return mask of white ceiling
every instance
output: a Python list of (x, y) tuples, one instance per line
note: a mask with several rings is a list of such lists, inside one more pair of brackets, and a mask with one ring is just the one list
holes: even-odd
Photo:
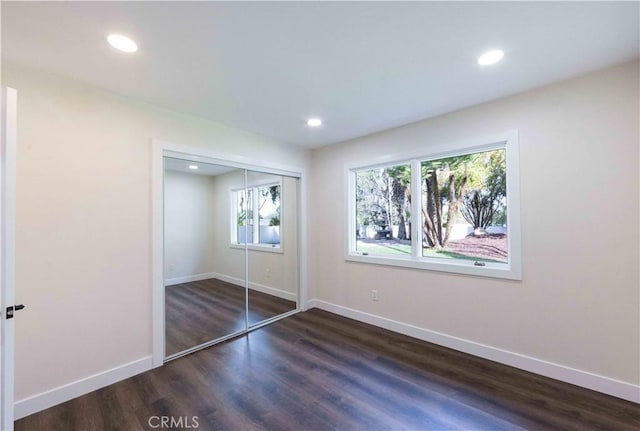
[[(242, 169), (202, 162), (197, 162), (174, 158), (168, 157), (164, 157), (164, 166), (165, 170), (182, 172), (197, 175), (216, 176), (228, 173), (236, 170), (243, 171)], [(189, 168), (191, 164), (199, 167), (195, 170)]]
[[(347, 2), (2, 2), (2, 60), (50, 71), (164, 107), (189, 113), (308, 148), (334, 143), (509, 95), (572, 76), (639, 57), (638, 2), (577, 2)], [(141, 49), (134, 55), (119, 53), (106, 44), (105, 36), (113, 31), (133, 36)], [(481, 67), (476, 64), (477, 55), (493, 47), (505, 50), (505, 59), (496, 66)], [(304, 123), (310, 115), (324, 119), (324, 126), (310, 130)]]

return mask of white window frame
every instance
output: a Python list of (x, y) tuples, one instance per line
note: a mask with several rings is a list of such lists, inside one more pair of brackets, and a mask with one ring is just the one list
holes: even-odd
[[(521, 236), (520, 213), (520, 186), (518, 130), (487, 138), (419, 149), (410, 153), (385, 156), (367, 163), (349, 164), (345, 165), (346, 199), (345, 253), (344, 257), (346, 261), (395, 266), (470, 275), (518, 280), (522, 280)], [(423, 239), (421, 207), (422, 203), (421, 179), (421, 163), (425, 161), (486, 151), (504, 149), (506, 153), (507, 213), (508, 264), (486, 262), (483, 266), (478, 266), (472, 261), (436, 258), (422, 256), (422, 243)], [(364, 254), (356, 252), (356, 172), (362, 170), (395, 166), (403, 164), (411, 164), (411, 194), (413, 198), (411, 204), (412, 224), (412, 252), (410, 256), (389, 256)]]
[[(237, 192), (244, 190), (248, 191), (252, 190), (252, 208), (259, 208), (259, 189), (267, 187), (280, 186), (280, 230), (279, 234), (280, 244), (263, 244), (259, 243), (259, 215), (258, 211), (253, 211), (253, 218), (254, 234), (252, 243), (246, 243), (247, 248), (252, 250), (279, 253), (283, 253), (283, 238), (284, 234), (282, 209), (283, 207), (283, 181), (268, 181), (266, 182), (257, 182), (245, 188), (234, 188), (230, 190), (230, 247), (244, 249), (245, 243), (239, 243), (237, 233), (237, 211), (238, 207), (237, 196)], [(258, 226), (257, 231), (254, 226)]]

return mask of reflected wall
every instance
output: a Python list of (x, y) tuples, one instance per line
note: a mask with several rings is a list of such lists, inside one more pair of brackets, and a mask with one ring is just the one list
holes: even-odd
[(297, 309), (299, 279), (298, 238), (298, 179), (225, 166), (165, 157), (164, 196), (164, 245), (166, 357), (170, 358), (244, 332), (251, 327)]
[[(218, 198), (219, 182), (234, 184), (243, 189), (245, 174), (244, 170), (224, 166), (169, 158), (165, 158), (164, 193), (164, 240), (165, 302), (165, 356), (171, 356), (246, 330), (247, 324), (245, 278), (244, 274), (245, 258), (243, 250), (233, 253), (221, 253), (217, 243), (221, 240), (220, 227), (220, 215), (230, 204)], [(219, 272), (221, 267), (226, 267), (226, 277)]]

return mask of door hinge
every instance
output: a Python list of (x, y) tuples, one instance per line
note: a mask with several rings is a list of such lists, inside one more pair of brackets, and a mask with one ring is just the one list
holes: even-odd
[(26, 307), (22, 304), (18, 304), (20, 305), (11, 306), (7, 307), (6, 312), (6, 319), (10, 319), (14, 317), (14, 311), (18, 311), (23, 309)]

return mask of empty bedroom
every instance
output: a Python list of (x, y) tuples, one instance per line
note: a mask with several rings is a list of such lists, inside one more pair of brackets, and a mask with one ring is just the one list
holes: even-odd
[(0, 430), (140, 430), (639, 430), (640, 418), (640, 2), (376, 2), (4, 1), (0, 2), (2, 112), (0, 126)]

